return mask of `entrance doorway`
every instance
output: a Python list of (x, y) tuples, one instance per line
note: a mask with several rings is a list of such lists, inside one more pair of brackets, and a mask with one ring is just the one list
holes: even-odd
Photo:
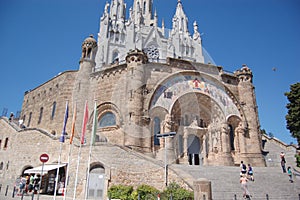
[(105, 172), (104, 168), (100, 167), (99, 167), (91, 170), (89, 174), (88, 192), (88, 199), (98, 200), (102, 200), (103, 198), (103, 193), (105, 181)]
[(192, 134), (188, 136), (188, 150), (187, 148), (188, 156), (188, 160), (190, 165), (201, 165), (202, 163), (200, 157), (200, 151), (201, 145), (200, 147), (200, 142), (199, 138), (195, 135)]

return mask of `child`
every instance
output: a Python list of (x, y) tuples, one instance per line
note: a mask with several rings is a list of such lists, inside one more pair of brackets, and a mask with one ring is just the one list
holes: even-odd
[(290, 165), (287, 169), (287, 172), (289, 177), (289, 181), (292, 183), (293, 183), (292, 174), (291, 168)]

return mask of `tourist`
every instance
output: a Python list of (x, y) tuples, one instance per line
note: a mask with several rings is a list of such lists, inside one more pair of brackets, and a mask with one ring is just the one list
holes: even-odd
[(247, 171), (247, 167), (246, 166), (243, 162), (242, 160), (240, 166), (241, 170), (241, 174), (239, 175), (245, 175)]
[(10, 123), (11, 122), (12, 122), (14, 118), (14, 115), (12, 111), (9, 118)]
[(240, 179), (241, 187), (243, 191), (243, 198), (250, 198), (250, 196), (251, 196), (249, 192), (247, 183), (248, 181), (247, 177), (244, 173), (244, 175), (242, 175)]
[(285, 165), (286, 161), (285, 159), (285, 155), (282, 151), (280, 155), (281, 161), (281, 165), (283, 173), (286, 173), (286, 169)]
[(293, 180), (292, 173), (290, 165), (287, 169), (287, 173), (289, 177), (289, 180), (292, 184), (293, 182)]
[(24, 191), (26, 183), (26, 178), (21, 176), (21, 179), (19, 189), (19, 194), (17, 195), (22, 195), (22, 194)]
[(33, 189), (34, 183), (34, 178), (33, 174), (31, 174), (29, 180), (28, 191), (31, 192), (34, 188)]
[(249, 163), (248, 166), (248, 176), (251, 181), (254, 181), (253, 170), (251, 165)]

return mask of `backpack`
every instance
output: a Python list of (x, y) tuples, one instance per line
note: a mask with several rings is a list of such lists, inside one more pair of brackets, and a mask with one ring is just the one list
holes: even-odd
[(244, 163), (242, 167), (244, 171), (245, 169), (246, 171), (246, 165)]

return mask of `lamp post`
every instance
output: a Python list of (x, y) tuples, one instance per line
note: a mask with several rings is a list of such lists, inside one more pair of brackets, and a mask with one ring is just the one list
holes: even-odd
[(157, 137), (160, 138), (164, 138), (164, 142), (165, 154), (165, 167), (164, 165), (165, 171), (165, 184), (167, 187), (168, 183), (168, 179), (167, 174), (168, 176), (167, 172), (168, 168), (167, 153), (167, 143), (166, 138), (170, 137), (174, 137), (172, 136), (176, 135), (176, 132), (165, 132), (167, 133), (158, 134)]

